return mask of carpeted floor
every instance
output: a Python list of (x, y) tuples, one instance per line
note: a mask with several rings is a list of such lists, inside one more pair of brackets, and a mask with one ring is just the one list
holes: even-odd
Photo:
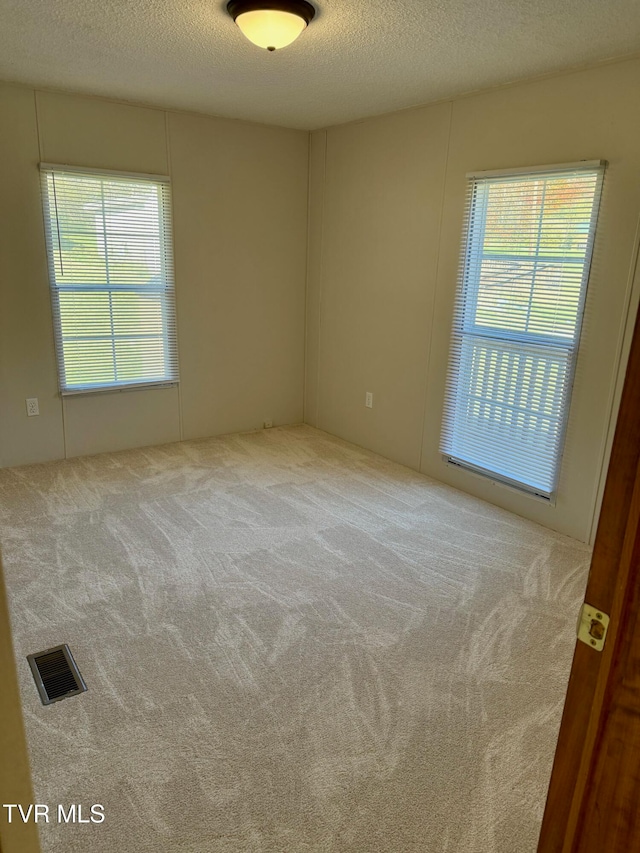
[[(104, 824), (42, 826), (44, 853), (534, 853), (574, 643), (575, 618), (585, 586), (590, 553), (586, 547), (309, 427), (299, 426), (0, 471), (0, 530), (37, 803), (105, 805)], [(68, 641), (89, 687), (87, 694), (42, 707), (24, 656)]]

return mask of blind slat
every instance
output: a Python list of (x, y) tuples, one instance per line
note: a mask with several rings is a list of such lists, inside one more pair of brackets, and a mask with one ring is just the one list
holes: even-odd
[(589, 163), (582, 167), (503, 174), (480, 174), (469, 176), (463, 242), (447, 378), (441, 450), (453, 462), (549, 499), (556, 489), (603, 177), (604, 165)]
[(178, 381), (170, 183), (162, 177), (87, 171), (41, 164), (41, 180), (60, 387), (63, 394), (123, 387), (141, 387)]

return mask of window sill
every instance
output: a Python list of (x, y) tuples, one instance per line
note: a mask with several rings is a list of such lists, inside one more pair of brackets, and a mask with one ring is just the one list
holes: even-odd
[(459, 460), (443, 454), (442, 459), (448, 467), (464, 472), (475, 478), (488, 482), (493, 486), (501, 487), (525, 497), (552, 507), (556, 507), (556, 493), (547, 496), (535, 491), (532, 487), (504, 479), (492, 472), (484, 470)]
[(167, 388), (177, 386), (180, 380), (170, 380), (172, 381), (151, 382), (103, 387), (87, 388), (67, 390), (61, 390), (60, 394), (63, 398), (68, 397), (74, 397), (88, 395), (116, 393), (153, 389), (156, 388)]

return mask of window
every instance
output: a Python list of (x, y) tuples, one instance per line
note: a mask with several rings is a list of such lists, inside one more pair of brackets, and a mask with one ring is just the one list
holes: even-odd
[(176, 382), (178, 377), (171, 223), (170, 186), (166, 178), (80, 170), (41, 164), (45, 226), (60, 386), (62, 394)]
[(549, 499), (555, 492), (574, 371), (604, 168), (599, 161), (526, 172), (479, 173), (469, 176), (466, 228), (452, 337), (441, 449), (449, 461)]

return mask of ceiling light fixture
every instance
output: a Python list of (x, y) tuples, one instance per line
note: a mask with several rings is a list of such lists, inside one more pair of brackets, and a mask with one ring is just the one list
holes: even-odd
[(315, 7), (305, 0), (229, 0), (227, 10), (245, 36), (253, 43), (270, 51), (287, 46), (296, 40), (315, 15)]

